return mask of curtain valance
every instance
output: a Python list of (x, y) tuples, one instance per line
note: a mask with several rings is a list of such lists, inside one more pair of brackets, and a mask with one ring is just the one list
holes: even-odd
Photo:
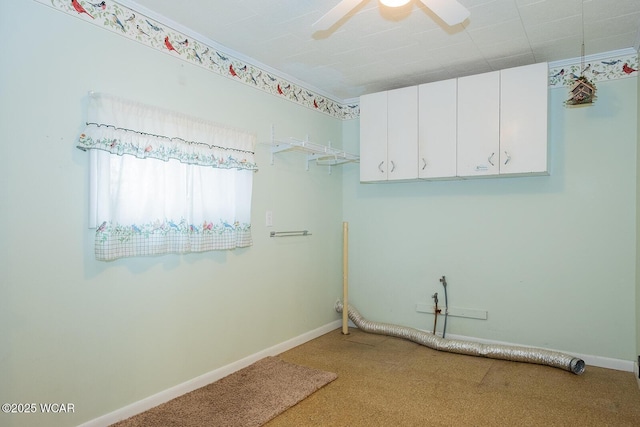
[(95, 247), (96, 259), (106, 261), (123, 257), (233, 249), (252, 245), (251, 228), (251, 201), (253, 176), (257, 167), (254, 161), (255, 135), (198, 119), (102, 94), (90, 94), (87, 116), (87, 124), (76, 145), (89, 153), (89, 227), (96, 228)]
[(132, 155), (139, 158), (152, 158), (166, 161), (176, 159), (183, 163), (222, 168), (257, 170), (254, 155), (256, 136), (251, 133), (223, 126), (185, 115), (138, 103), (105, 94), (90, 93), (86, 127), (78, 139), (78, 148), (85, 150), (96, 149), (119, 155)]

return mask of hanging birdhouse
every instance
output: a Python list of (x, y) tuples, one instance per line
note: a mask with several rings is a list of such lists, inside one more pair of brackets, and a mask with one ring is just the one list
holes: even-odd
[(564, 102), (568, 106), (591, 104), (596, 100), (596, 86), (583, 75), (576, 79), (570, 90), (569, 99)]

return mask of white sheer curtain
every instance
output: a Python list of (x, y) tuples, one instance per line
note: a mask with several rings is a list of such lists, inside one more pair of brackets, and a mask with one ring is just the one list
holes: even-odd
[(96, 227), (95, 253), (98, 260), (110, 260), (130, 256), (196, 252), (244, 247), (252, 245), (250, 217), (253, 174), (257, 167), (254, 161), (255, 134), (232, 129), (194, 118), (103, 94), (90, 93), (86, 128), (79, 138), (78, 148), (90, 151), (90, 227)]

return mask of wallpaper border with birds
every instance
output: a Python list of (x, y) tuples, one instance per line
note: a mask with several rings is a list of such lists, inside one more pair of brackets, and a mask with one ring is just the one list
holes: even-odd
[[(283, 98), (342, 120), (358, 118), (360, 113), (358, 102), (343, 104), (309, 90), (278, 76), (189, 37), (165, 25), (139, 13), (114, 1), (56, 0), (34, 0), (40, 3), (51, 7), (163, 52), (169, 54), (223, 76), (230, 78)], [(549, 69), (549, 88), (569, 87), (580, 77), (584, 75), (594, 82), (632, 77), (638, 74), (638, 53), (616, 57), (591, 61), (583, 67), (582, 63), (577, 63)]]
[(638, 76), (638, 54), (630, 54), (610, 58), (590, 61), (586, 61), (584, 65), (580, 63), (571, 64), (564, 66), (553, 67), (549, 69), (549, 87), (570, 87), (579, 79), (583, 76), (587, 78), (592, 82), (598, 82)]
[(288, 81), (280, 77), (234, 57), (226, 53), (187, 36), (165, 25), (114, 1), (54, 0), (34, 0), (37, 2), (79, 18), (110, 31), (204, 68), (215, 73), (238, 81), (275, 95), (343, 120), (359, 117), (359, 103), (343, 104)]

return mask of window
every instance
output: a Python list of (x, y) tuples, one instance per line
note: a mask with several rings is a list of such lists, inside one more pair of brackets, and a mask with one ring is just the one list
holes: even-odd
[(96, 228), (95, 253), (98, 260), (108, 261), (123, 257), (209, 251), (250, 246), (252, 242), (251, 235), (250, 212), (253, 174), (257, 169), (254, 159), (255, 135), (179, 114), (106, 95), (92, 93), (89, 98), (87, 126), (79, 138), (78, 148), (89, 151), (90, 165), (90, 227)]

